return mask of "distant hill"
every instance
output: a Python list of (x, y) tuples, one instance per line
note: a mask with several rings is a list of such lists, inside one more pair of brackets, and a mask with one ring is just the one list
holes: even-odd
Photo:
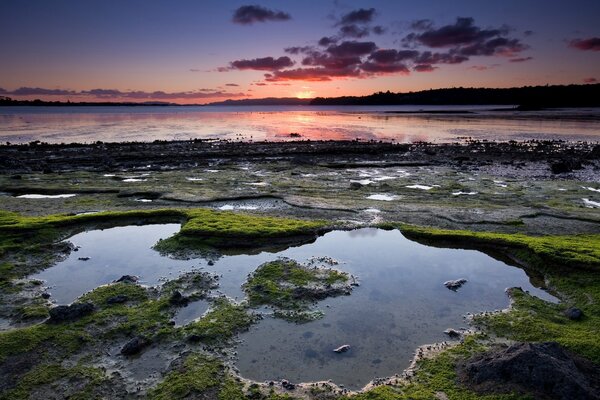
[(4, 96), (0, 96), (0, 106), (42, 106), (51, 107), (80, 106), (84, 107), (97, 106), (173, 106), (179, 104), (159, 101), (137, 102), (74, 102), (66, 101), (68, 102), (54, 101), (46, 101), (38, 99), (32, 100), (17, 100)]
[(458, 88), (436, 89), (404, 93), (380, 92), (365, 96), (349, 96), (325, 98), (317, 97), (310, 102), (311, 105), (518, 105), (521, 110), (531, 110), (552, 107), (567, 107), (600, 106), (600, 84), (580, 85), (529, 86), (516, 88)]
[(309, 105), (312, 99), (291, 98), (282, 98), (268, 97), (270, 98), (253, 99), (227, 100), (219, 102), (214, 102), (206, 105), (213, 106), (262, 106), (285, 105)]

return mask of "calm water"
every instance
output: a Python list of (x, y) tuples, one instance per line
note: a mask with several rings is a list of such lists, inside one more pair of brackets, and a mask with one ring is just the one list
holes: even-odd
[[(405, 239), (399, 232), (370, 229), (331, 232), (309, 244), (288, 249), (277, 254), (263, 253), (256, 255), (225, 256), (209, 267), (205, 260), (178, 261), (161, 256), (150, 248), (158, 239), (167, 237), (178, 231), (178, 224), (121, 227), (78, 234), (68, 240), (82, 248), (66, 260), (38, 274), (34, 278), (45, 279), (56, 303), (68, 303), (83, 293), (126, 274), (139, 275), (144, 283), (151, 285), (160, 283), (163, 277), (174, 278), (183, 272), (199, 267), (222, 275), (219, 290), (232, 297), (243, 298), (241, 287), (247, 275), (264, 262), (283, 255), (303, 262), (314, 256), (330, 256), (340, 261), (338, 268), (358, 276), (361, 284), (351, 295), (325, 300), (317, 306), (325, 312), (325, 318), (307, 324), (297, 325), (267, 317), (241, 336), (242, 341), (237, 348), (239, 357), (237, 365), (243, 376), (260, 381), (283, 378), (296, 382), (329, 379), (352, 388), (359, 388), (375, 377), (393, 375), (407, 367), (415, 349), (419, 345), (447, 340), (442, 330), (467, 326), (462, 316), (467, 313), (504, 308), (509, 304), (504, 289), (517, 285), (544, 299), (554, 300), (549, 294), (532, 286), (523, 270), (508, 266), (477, 251), (432, 248)], [(177, 325), (183, 324), (201, 316), (207, 310), (207, 303), (200, 301), (180, 310), (176, 318)], [(444, 280), (466, 278), (469, 282), (455, 293), (443, 287)], [(331, 349), (343, 344), (351, 345), (351, 350), (344, 354), (334, 354)], [(80, 261), (78, 257), (92, 257), (87, 261)]]
[[(554, 139), (600, 141), (600, 109), (576, 109), (535, 112), (491, 111), (495, 106), (342, 106), (252, 106), (230, 107), (217, 106), (163, 107), (143, 107), (0, 107), (0, 142), (23, 143), (38, 140), (49, 142), (142, 141), (200, 138), (212, 138), (251, 141), (299, 139), (290, 137), (291, 132), (299, 134), (301, 139), (371, 139), (402, 142), (426, 141), (437, 142), (455, 141), (457, 137), (469, 136), (480, 139), (501, 140)], [(470, 110), (471, 114), (393, 114), (389, 111)]]

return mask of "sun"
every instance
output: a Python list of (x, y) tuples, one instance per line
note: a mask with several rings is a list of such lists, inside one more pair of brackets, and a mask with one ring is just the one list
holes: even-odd
[(300, 91), (295, 93), (295, 97), (302, 99), (314, 98), (315, 92), (306, 90), (307, 91)]

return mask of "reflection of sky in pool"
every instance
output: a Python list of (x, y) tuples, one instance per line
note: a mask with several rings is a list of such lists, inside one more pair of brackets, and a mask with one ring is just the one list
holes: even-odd
[[(185, 271), (200, 267), (221, 275), (219, 290), (233, 297), (242, 298), (241, 286), (250, 272), (264, 262), (281, 255), (303, 261), (313, 256), (330, 256), (340, 261), (338, 268), (358, 276), (361, 284), (351, 295), (325, 300), (318, 305), (326, 314), (322, 319), (301, 326), (267, 317), (241, 336), (242, 342), (237, 348), (239, 359), (237, 365), (243, 376), (260, 381), (281, 378), (296, 382), (329, 379), (352, 388), (361, 387), (374, 377), (393, 375), (407, 367), (415, 348), (420, 345), (446, 340), (443, 329), (467, 326), (462, 316), (467, 313), (505, 308), (508, 304), (505, 287), (519, 286), (542, 298), (553, 300), (550, 295), (532, 286), (523, 270), (505, 264), (477, 251), (433, 248), (407, 240), (399, 232), (370, 229), (331, 232), (318, 239), (314, 243), (288, 249), (277, 254), (263, 253), (252, 255), (225, 256), (209, 267), (205, 260), (173, 260), (160, 255), (150, 248), (160, 238), (166, 238), (179, 230), (179, 224), (131, 226), (81, 233), (68, 240), (81, 248), (64, 261), (34, 276), (46, 280), (54, 300), (60, 303), (68, 303), (85, 292), (127, 274), (139, 275), (143, 284), (156, 285), (164, 278), (173, 279)], [(189, 307), (178, 310), (178, 325), (203, 315), (207, 305), (191, 303)], [(469, 281), (456, 292), (445, 289), (443, 281), (465, 277)], [(347, 343), (352, 347), (348, 353), (334, 354), (331, 349)], [(87, 261), (80, 261), (78, 257), (92, 257)]]

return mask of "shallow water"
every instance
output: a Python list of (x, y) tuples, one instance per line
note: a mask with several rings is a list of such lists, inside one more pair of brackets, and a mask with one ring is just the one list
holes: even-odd
[[(393, 375), (407, 367), (415, 349), (419, 345), (447, 340), (442, 330), (466, 326), (463, 316), (468, 313), (505, 308), (509, 304), (504, 288), (518, 286), (544, 299), (555, 300), (552, 296), (532, 286), (523, 270), (508, 266), (478, 251), (432, 248), (407, 240), (400, 232), (369, 229), (330, 232), (310, 244), (290, 248), (277, 254), (265, 253), (254, 255), (224, 256), (209, 267), (204, 259), (180, 261), (163, 257), (150, 248), (159, 238), (165, 238), (178, 231), (179, 224), (131, 226), (81, 233), (68, 239), (81, 248), (66, 260), (36, 275), (36, 279), (44, 279), (50, 285), (53, 298), (57, 303), (67, 303), (96, 286), (110, 282), (125, 274), (139, 275), (143, 283), (150, 285), (159, 284), (164, 276), (173, 279), (183, 272), (199, 267), (221, 275), (219, 290), (232, 297), (244, 298), (240, 287), (245, 281), (246, 276), (262, 263), (278, 256), (290, 257), (302, 262), (314, 256), (329, 256), (341, 261), (337, 268), (358, 276), (361, 285), (351, 295), (325, 300), (317, 306), (326, 313), (323, 319), (299, 325), (267, 317), (241, 336), (242, 341), (237, 347), (238, 357), (237, 366), (244, 377), (261, 381), (284, 378), (295, 382), (329, 379), (352, 388), (359, 388), (375, 377)], [(206, 303), (199, 301), (177, 311), (176, 324), (183, 324), (201, 316), (206, 310)], [(446, 289), (442, 282), (465, 277), (469, 281), (456, 292)], [(351, 351), (337, 355), (331, 349), (349, 343)], [(92, 257), (87, 261), (80, 261), (78, 257)]]
[[(0, 140), (21, 143), (37, 140), (55, 143), (65, 142), (126, 141), (185, 140), (192, 138), (254, 141), (299, 140), (290, 133), (300, 134), (300, 139), (351, 140), (358, 138), (365, 140), (394, 140), (398, 142), (430, 141), (435, 142), (455, 141), (457, 137), (471, 136), (478, 139), (501, 140), (555, 139), (599, 141), (600, 109), (560, 109), (536, 112), (492, 111), (497, 106), (318, 106), (196, 107), (184, 107), (0, 107)], [(441, 110), (471, 110), (470, 114), (400, 114), (388, 113), (396, 111)]]

